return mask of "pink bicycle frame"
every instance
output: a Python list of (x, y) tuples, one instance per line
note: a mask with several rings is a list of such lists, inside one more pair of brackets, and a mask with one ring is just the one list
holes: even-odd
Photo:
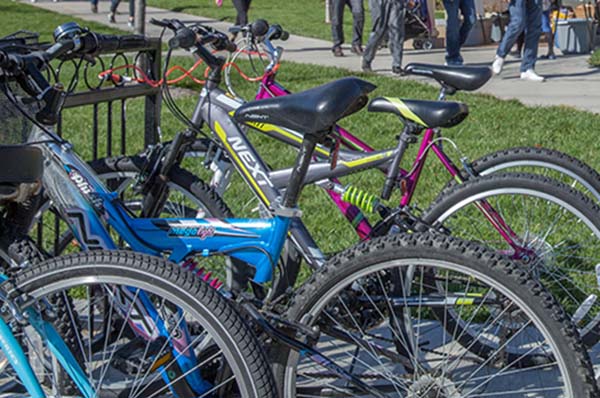
[[(430, 149), (434, 152), (452, 178), (462, 184), (463, 180), (459, 169), (444, 152), (440, 144), (434, 141), (436, 132), (432, 129), (427, 129), (422, 138), (417, 156), (410, 171), (400, 169), (399, 177), (403, 182), (403, 190), (399, 206), (409, 206)], [(359, 208), (342, 200), (341, 195), (333, 190), (327, 189), (328, 194), (346, 218), (353, 226), (360, 239), (364, 240), (369, 238), (372, 230), (372, 226)], [(515, 242), (518, 238), (517, 234), (512, 231), (500, 216), (486, 200), (480, 200), (476, 205), (499, 233), (515, 251), (513, 256), (519, 258), (524, 253), (524, 249)], [(275, 82), (275, 74), (266, 74), (262, 80), (255, 99), (262, 99), (288, 95), (290, 92)], [(367, 152), (374, 152), (373, 148), (360, 139), (338, 125), (337, 130), (340, 137), (340, 144), (349, 149)], [(340, 182), (334, 179), (333, 182)]]

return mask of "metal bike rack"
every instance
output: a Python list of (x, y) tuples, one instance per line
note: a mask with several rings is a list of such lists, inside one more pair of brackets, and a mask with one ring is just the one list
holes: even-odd
[[(69, 61), (59, 64), (53, 72), (53, 79), (65, 84), (70, 81), (69, 93), (66, 99), (64, 109), (69, 109), (87, 106), (93, 106), (92, 147), (93, 159), (98, 158), (100, 144), (98, 140), (102, 117), (105, 118), (107, 136), (105, 156), (112, 156), (113, 139), (118, 132), (114, 132), (113, 126), (115, 118), (119, 116), (121, 124), (120, 133), (116, 139), (120, 139), (122, 154), (126, 153), (127, 145), (126, 101), (130, 99), (144, 97), (144, 145), (147, 146), (158, 142), (160, 121), (160, 88), (151, 86), (144, 83), (131, 83), (121, 86), (105, 87), (94, 73), (100, 70), (105, 70), (122, 65), (137, 64), (148, 77), (157, 81), (161, 75), (161, 40), (157, 38), (147, 39), (149, 45), (116, 53), (101, 52), (92, 59)], [(75, 76), (65, 76), (61, 73), (67, 64), (75, 66), (80, 62), (84, 63), (76, 71)], [(58, 134), (63, 134), (62, 114), (56, 129)], [(127, 69), (118, 73), (133, 75), (135, 71)], [(120, 111), (115, 116), (115, 109)]]
[[(143, 147), (157, 143), (159, 138), (161, 104), (160, 87), (153, 87), (147, 84), (134, 81), (123, 85), (105, 84), (98, 78), (98, 73), (118, 66), (136, 64), (151, 80), (159, 80), (161, 76), (161, 60), (162, 44), (160, 38), (148, 38), (144, 46), (137, 48), (129, 48), (124, 52), (101, 52), (92, 57), (81, 60), (66, 61), (53, 66), (52, 70), (48, 70), (49, 81), (64, 84), (69, 94), (66, 97), (63, 110), (87, 107), (92, 107), (92, 128), (89, 132), (92, 151), (92, 160), (105, 156), (115, 155), (113, 149), (117, 146), (119, 154), (125, 154), (129, 151), (141, 151), (140, 144), (128, 149), (127, 101), (135, 98), (144, 100), (144, 136)], [(67, 112), (62, 112), (55, 129), (56, 133), (70, 140), (69, 134), (81, 133), (81, 130), (63, 131), (64, 121), (68, 116)], [(55, 215), (53, 221), (47, 220), (54, 224), (53, 245), (55, 251), (58, 246), (61, 222), (59, 217)], [(44, 237), (48, 232), (44, 233), (44, 221), (40, 220), (34, 233), (39, 244), (43, 247)], [(120, 75), (134, 76), (136, 72), (129, 68), (118, 71)], [(120, 127), (114, 122), (120, 119)], [(105, 141), (103, 135), (106, 131)]]

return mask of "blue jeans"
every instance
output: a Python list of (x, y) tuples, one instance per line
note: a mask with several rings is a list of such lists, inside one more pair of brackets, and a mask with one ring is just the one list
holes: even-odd
[[(463, 59), (459, 52), (466, 40), (471, 29), (476, 21), (476, 16), (474, 0), (442, 0), (447, 13), (446, 34), (446, 61), (449, 65), (454, 64), (463, 64)], [(463, 21), (460, 25), (459, 10), (463, 17)]]
[(97, 5), (99, 0), (91, 0), (91, 4), (93, 5)]
[(542, 0), (511, 0), (509, 7), (510, 21), (503, 38), (497, 50), (497, 55), (503, 58), (506, 57), (517, 38), (524, 30), (525, 38), (523, 55), (520, 71), (524, 72), (535, 67), (537, 56), (539, 38), (541, 33)]

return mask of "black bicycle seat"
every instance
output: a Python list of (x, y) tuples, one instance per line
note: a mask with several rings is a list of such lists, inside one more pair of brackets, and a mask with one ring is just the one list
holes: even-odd
[(443, 101), (403, 100), (404, 99), (385, 97), (379, 97), (372, 100), (367, 109), (372, 112), (379, 112), (392, 113), (404, 119), (426, 128), (451, 127), (456, 125), (463, 121), (468, 115), (468, 109), (467, 105), (459, 102)]
[(238, 108), (234, 115), (235, 120), (242, 123), (267, 123), (290, 129), (307, 134), (319, 134), (329, 132), (336, 122), (344, 117), (354, 113), (363, 108), (368, 102), (367, 94), (374, 90), (376, 86), (363, 80), (354, 77), (350, 77), (337, 80), (311, 89), (286, 96), (253, 101), (247, 103)]
[(454, 90), (471, 91), (475, 90), (483, 86), (492, 76), (491, 68), (487, 67), (461, 66), (445, 66), (416, 63), (410, 63), (404, 69), (405, 73), (433, 78), (441, 84)]

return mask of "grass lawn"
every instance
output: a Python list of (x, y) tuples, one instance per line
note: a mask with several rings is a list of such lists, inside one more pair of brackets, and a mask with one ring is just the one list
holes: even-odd
[(66, 15), (61, 14), (48, 11), (29, 5), (8, 0), (2, 0), (0, 3), (0, 36), (4, 36), (15, 32), (19, 30), (27, 30), (40, 33), (40, 39), (43, 41), (51, 41), (53, 32), (55, 28), (64, 23), (72, 21), (78, 22), (81, 26), (90, 28), (92, 30), (104, 33), (123, 33), (122, 31), (99, 24), (86, 21)]
[(592, 54), (588, 62), (592, 66), (600, 67), (600, 49), (596, 49)]
[[(500, 100), (489, 95), (473, 94), (458, 94), (453, 99), (468, 103), (471, 115), (460, 125), (444, 131), (445, 137), (454, 140), (462, 152), (472, 159), (498, 149), (526, 145), (540, 145), (561, 150), (582, 159), (595, 168), (600, 168), (600, 159), (597, 155), (597, 130), (600, 123), (600, 116), (564, 107), (527, 107), (516, 101)], [(323, 249), (328, 252), (348, 247), (356, 241), (353, 231), (320, 189), (309, 187), (303, 193), (300, 204), (304, 212), (304, 220)], [(395, 137), (403, 127), (393, 115), (372, 114), (364, 110), (341, 121), (342, 125), (377, 148), (392, 147), (396, 142)], [(49, 32), (59, 23), (73, 19), (36, 9), (27, 5), (10, 3), (0, 5), (0, 33), (9, 33), (19, 28)], [(348, 75), (348, 71), (337, 68), (297, 64), (284, 61), (277, 79), (291, 91), (299, 91)], [(73, 142), (77, 151), (85, 158), (91, 157), (92, 107), (64, 111), (64, 135)], [(437, 92), (436, 87), (404, 79), (358, 74), (379, 86), (373, 96), (381, 95), (420, 99), (435, 99)], [(450, 178), (445, 171), (433, 158), (428, 163), (415, 199), (418, 207), (425, 208)], [(293, 150), (251, 131), (249, 135), (270, 165), (277, 168), (291, 164), (296, 156)], [(233, 177), (232, 188), (226, 192), (225, 199), (238, 216), (255, 216), (256, 201), (237, 175)], [(134, 152), (142, 148), (143, 99), (127, 101), (128, 151)], [(384, 176), (378, 172), (366, 172), (348, 177), (344, 182), (353, 182), (371, 193), (379, 194)], [(184, 128), (165, 108), (162, 117), (162, 132), (165, 140)], [(196, 103), (194, 95), (179, 96), (178, 102), (184, 112), (190, 115)], [(248, 99), (256, 92), (256, 87), (248, 83), (242, 84), (237, 78), (236, 89)], [(206, 171), (198, 160), (188, 159), (185, 166), (204, 176)], [(117, 103), (113, 107), (113, 129), (118, 132), (120, 116)], [(189, 58), (177, 58), (172, 61), (188, 68), (193, 61)], [(412, 146), (403, 165), (410, 167), (409, 163), (417, 149)], [(100, 105), (100, 121), (106, 120), (106, 105)], [(106, 130), (101, 132), (100, 148), (105, 148)], [(113, 153), (120, 151), (118, 139), (113, 139)], [(447, 145), (447, 151), (456, 160), (460, 157)], [(200, 89), (197, 85), (186, 83), (185, 88)], [(397, 203), (397, 197), (392, 197), (392, 203)], [(184, 0), (180, 4), (193, 4)], [(105, 27), (92, 27), (99, 30)]]
[[(331, 26), (325, 23), (325, 0), (254, 0), (251, 5), (249, 16), (250, 22), (261, 17), (272, 23), (278, 23), (291, 33), (328, 40), (331, 40)], [(225, 20), (229, 22), (235, 23), (236, 12), (230, 0), (225, 0), (222, 7), (216, 7), (213, 0), (147, 0), (148, 5), (196, 15)], [(344, 16), (344, 23), (345, 43), (350, 44), (352, 37), (352, 16), (350, 10), (346, 8)], [(367, 1), (364, 1), (365, 13), (365, 28), (363, 39), (366, 44), (371, 24)]]

